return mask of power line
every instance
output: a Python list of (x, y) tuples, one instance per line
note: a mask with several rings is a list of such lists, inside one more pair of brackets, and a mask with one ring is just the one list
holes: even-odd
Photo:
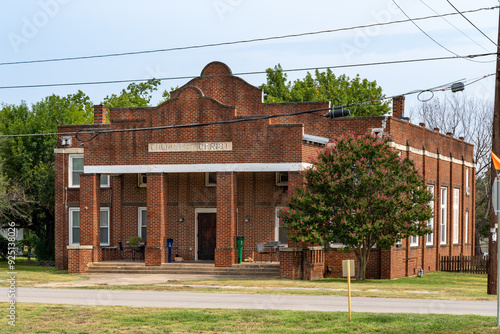
[(461, 12), (448, 0), (446, 0), (455, 10), (458, 14), (459, 14), (466, 20), (477, 30), (484, 36), (492, 43), (498, 48), (499, 46), (489, 37), (472, 22)]
[[(229, 124), (263, 120), (282, 117), (291, 117), (306, 114), (310, 114), (323, 117), (328, 117), (325, 115), (320, 115), (315, 113), (322, 111), (328, 111), (336, 109), (347, 108), (392, 99), (398, 96), (403, 96), (430, 91), (445, 90), (440, 88), (451, 84), (450, 83), (423, 90), (416, 90), (401, 94), (358, 102), (346, 104), (341, 106), (336, 106), (329, 108), (314, 109), (292, 113), (268, 115), (228, 120), (215, 122), (199, 123), (153, 127), (120, 129), (111, 130), (101, 129), (83, 129), (73, 132), (55, 133), (0, 135), (0, 138), (25, 137), (62, 135), (75, 135), (77, 139), (84, 143), (92, 140), (102, 133), (113, 133), (134, 132), (172, 129), (187, 128), (204, 127), (208, 126)], [(92, 135), (91, 138), (83, 140), (77, 137), (81, 134), (88, 134)], [(495, 74), (490, 74), (484, 76), (469, 83), (466, 85), (469, 85)]]
[(409, 17), (403, 9), (399, 6), (395, 0), (392, 0), (392, 1), (401, 11), (419, 30), (436, 44), (450, 53), (451, 53), (458, 57), (459, 55), (453, 51), (452, 51), (440, 43), (426, 32), (413, 20)]
[[(409, 63), (455, 59), (469, 59), (494, 55), (498, 55), (499, 54), (494, 52), (492, 53), (477, 54), (462, 56), (456, 56), (436, 57), (412, 59), (379, 62), (352, 64), (315, 67), (309, 67), (281, 70), (284, 72), (294, 72), (318, 70), (345, 68), (372, 66)], [(0, 90), (5, 89), (36, 88), (48, 87), (65, 86), (93, 85), (104, 84), (110, 84), (136, 82), (144, 82), (152, 79), (133, 79), (115, 80), (101, 81), (83, 82), (63, 83), (41, 84), (26, 85), (4, 86), (0, 86)], [(262, 74), (266, 74), (266, 71), (250, 71), (246, 72), (242, 72), (230, 74), (216, 75), (207, 75), (202, 77), (240, 76)], [(157, 79), (162, 81), (179, 80), (198, 78), (198, 74), (191, 76), (182, 76), (158, 78)]]
[(444, 17), (442, 16), (426, 3), (422, 0), (418, 0), (424, 5), (437, 15), (438, 15), (446, 22), (453, 27), (458, 31), (464, 36), (487, 52), (489, 51), (483, 46), (460, 29), (451, 22)]
[[(33, 60), (6, 62), (0, 63), (0, 66), (40, 63), (52, 62), (69, 61), (102, 58), (125, 56), (166, 52), (205, 48), (241, 44), (284, 39), (307, 36), (338, 32), (366, 28), (410, 22), (411, 18), (406, 20), (401, 20), (348, 27), (293, 34), (258, 38), (226, 42), (203, 44), (187, 46), (160, 49), (126, 52), (84, 56), (68, 57)], [(460, 14), (462, 13), (445, 13), (447, 14), (436, 15), (414, 18), (413, 21), (423, 20), (437, 18), (445, 16), (451, 16)], [(464, 11), (464, 13), (471, 13), (486, 10), (492, 10), (500, 7), (497, 6), (493, 7), (487, 7)]]

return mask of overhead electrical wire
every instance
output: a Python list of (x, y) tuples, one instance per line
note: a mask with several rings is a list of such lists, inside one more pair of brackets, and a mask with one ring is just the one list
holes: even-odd
[[(310, 67), (290, 69), (283, 69), (282, 72), (294, 72), (318, 70), (330, 69), (347, 68), (384, 65), (409, 63), (418, 62), (434, 61), (454, 59), (469, 59), (494, 55), (498, 55), (498, 53), (492, 52), (493, 53), (476, 54), (461, 56), (451, 56), (435, 57), (400, 60), (380, 62), (364, 63), (316, 67)], [(24, 85), (0, 86), (0, 90), (5, 89), (36, 88), (48, 87), (65, 86), (93, 85), (102, 84), (110, 84), (134, 82), (142, 82), (151, 80), (151, 78), (147, 79), (133, 79), (115, 80), (101, 81), (83, 82), (63, 83), (41, 84)], [(268, 73), (265, 71), (249, 71), (247, 72), (243, 72), (219, 75), (207, 75), (202, 77), (238, 76), (262, 74)], [(187, 79), (191, 79), (199, 77), (197, 74), (192, 76), (181, 76), (173, 77), (155, 78), (159, 80), (164, 81)]]
[(459, 14), (466, 20), (477, 30), (484, 36), (492, 43), (498, 48), (499, 46), (488, 36), (471, 21), (463, 14), (464, 12), (459, 11), (449, 0), (445, 0), (450, 4), (450, 6), (454, 8), (457, 13)]
[[(186, 46), (148, 50), (124, 52), (95, 55), (56, 58), (32, 60), (5, 62), (0, 62), (0, 66), (40, 63), (52, 62), (69, 61), (102, 58), (125, 56), (166, 52), (205, 48), (239, 44), (259, 42), (307, 36), (338, 32), (372, 27), (389, 25), (436, 18), (457, 15), (462, 13), (447, 13), (444, 14), (421, 17), (412, 19), (383, 22), (357, 26), (323, 30), (311, 32), (274, 36), (226, 42), (212, 43)], [(497, 5), (493, 7), (486, 7), (465, 11), (463, 13), (470, 13), (499, 8)]]
[[(101, 129), (83, 129), (74, 132), (52, 133), (24, 134), (0, 135), (0, 138), (25, 137), (45, 136), (64, 135), (74, 135), (82, 142), (86, 142), (91, 140), (103, 133), (115, 133), (147, 131), (173, 129), (203, 127), (215, 125), (220, 125), (262, 120), (283, 117), (291, 117), (306, 114), (311, 114), (323, 117), (329, 117), (326, 115), (320, 115), (315, 113), (322, 111), (326, 111), (364, 105), (367, 104), (392, 99), (399, 96), (403, 96), (430, 91), (431, 92), (439, 90), (444, 91), (451, 83), (445, 84), (423, 90), (414, 90), (403, 94), (399, 94), (381, 98), (368, 100), (360, 102), (351, 103), (339, 106), (334, 106), (330, 108), (322, 108), (303, 111), (292, 113), (268, 115), (228, 120), (215, 122), (199, 123), (153, 127), (120, 129), (111, 130)], [(474, 79), (466, 85), (469, 85), (493, 75), (495, 74), (490, 74)], [(90, 134), (91, 138), (83, 140), (77, 137), (82, 134)]]
[[(395, 0), (392, 0), (392, 1), (408, 19), (425, 35), (430, 39), (436, 44), (450, 53), (456, 55), (454, 56), (460, 57), (457, 53), (444, 46), (444, 45), (440, 43), (426, 32), (412, 19), (410, 17), (397, 3)], [(474, 61), (476, 60), (464, 58), (470, 61)]]
[(418, 0), (424, 5), (437, 15), (438, 15), (446, 22), (458, 31), (464, 36), (477, 45), (487, 52), (489, 52), (489, 50), (475, 40), (464, 32), (451, 22), (448, 20), (443, 16), (442, 16), (425, 2), (422, 0)]

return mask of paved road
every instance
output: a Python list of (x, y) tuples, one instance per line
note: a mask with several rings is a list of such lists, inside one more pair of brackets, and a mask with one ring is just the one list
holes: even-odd
[[(17, 303), (38, 303), (88, 305), (151, 307), (202, 308), (247, 309), (298, 310), (313, 311), (347, 311), (347, 297), (282, 295), (226, 294), (206, 293), (135, 291), (105, 290), (26, 288), (17, 288)], [(472, 314), (488, 316), (496, 316), (496, 301), (460, 301), (438, 300), (370, 298), (356, 297), (351, 299), (353, 312), (404, 313), (468, 314)], [(0, 288), (0, 302), (8, 301), (7, 288)]]

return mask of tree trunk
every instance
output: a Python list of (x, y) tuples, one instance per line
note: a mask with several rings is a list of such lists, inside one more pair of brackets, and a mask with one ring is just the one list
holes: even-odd
[(357, 262), (357, 269), (356, 280), (365, 280), (366, 274), (366, 268), (368, 260), (371, 247), (362, 247), (355, 249), (355, 253)]
[(488, 195), (487, 205), (483, 216), (480, 222), (481, 223), (476, 223), (475, 230), (475, 241), (474, 239), (475, 252), (474, 252), (476, 256), (482, 255), (482, 251), (480, 245), (480, 231), (487, 220), (490, 208), (491, 202)]

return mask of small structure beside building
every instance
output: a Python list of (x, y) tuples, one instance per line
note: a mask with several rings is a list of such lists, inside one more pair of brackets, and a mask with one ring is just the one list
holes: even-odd
[[(140, 236), (146, 243), (144, 260), (146, 266), (159, 266), (168, 260), (167, 239), (173, 239), (172, 253), (188, 261), (213, 261), (216, 267), (228, 267), (237, 263), (236, 236), (244, 236), (243, 259), (261, 260), (255, 244), (260, 242), (279, 241), (281, 245), (279, 254), (281, 277), (315, 279), (326, 275), (339, 276), (341, 272), (341, 260), (355, 256), (336, 252), (336, 244), (325, 254), (321, 248), (289, 247), (285, 231), (279, 225), (278, 210), (286, 204), (288, 187), (301, 181), (299, 171), (308, 167), (313, 156), (333, 138), (348, 131), (361, 134), (366, 132), (390, 134), (392, 146), (414, 161), (426, 180), (436, 199), (433, 203), (436, 215), (429, 223), (435, 232), (431, 235), (403, 240), (390, 250), (372, 250), (366, 278), (392, 278), (416, 274), (417, 267), (430, 272), (436, 270), (438, 255), (472, 254), (474, 235), (474, 169), (472, 145), (435, 130), (411, 124), (397, 115), (380, 117), (353, 117), (332, 120), (318, 115), (327, 113), (329, 102), (281, 103), (263, 103), (262, 91), (231, 74), (231, 70), (223, 63), (213, 61), (204, 68), (201, 75), (173, 92), (170, 100), (156, 107), (138, 108), (118, 108), (94, 107), (94, 124), (59, 126), (59, 140), (55, 149), (56, 191), (56, 267), (68, 269), (70, 273), (84, 273), (91, 263), (122, 258), (119, 245), (133, 236)], [(268, 118), (263, 116), (297, 113), (324, 108), (323, 113)], [(404, 97), (394, 100), (394, 110), (400, 113), (404, 110)]]

